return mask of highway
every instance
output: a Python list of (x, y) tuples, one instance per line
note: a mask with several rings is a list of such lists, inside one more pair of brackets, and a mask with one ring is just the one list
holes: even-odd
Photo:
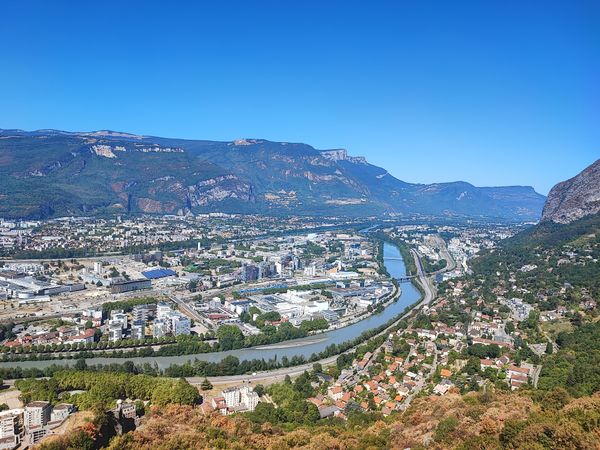
[(432, 273), (431, 275), (435, 275), (435, 274), (454, 270), (456, 267), (456, 262), (448, 250), (445, 242), (439, 235), (435, 235), (433, 238), (436, 242), (439, 247), (440, 251), (441, 257), (446, 260), (447, 264), (446, 267), (437, 271)]
[[(230, 384), (245, 381), (249, 381), (254, 384), (265, 384), (274, 383), (283, 380), (287, 374), (292, 377), (302, 374), (305, 371), (310, 371), (315, 363), (320, 363), (323, 367), (335, 364), (336, 360), (339, 355), (335, 355), (325, 359), (300, 365), (284, 368), (250, 374), (225, 376), (207, 377), (211, 384), (216, 385)], [(192, 384), (197, 385), (201, 384), (205, 377), (187, 377), (186, 380)]]
[(412, 254), (417, 268), (418, 276), (418, 280), (425, 292), (423, 299), (416, 307), (421, 307), (428, 304), (432, 301), (435, 296), (435, 290), (430, 279), (425, 272), (422, 263), (421, 258), (417, 251), (413, 249), (410, 250)]

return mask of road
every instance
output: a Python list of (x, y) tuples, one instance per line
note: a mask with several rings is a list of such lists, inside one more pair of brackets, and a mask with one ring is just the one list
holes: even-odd
[(428, 277), (424, 270), (422, 263), (421, 258), (419, 254), (416, 250), (412, 249), (411, 250), (417, 269), (418, 275), (418, 279), (425, 292), (423, 299), (416, 307), (427, 305), (432, 301), (435, 296), (435, 290), (430, 279)]
[(448, 250), (445, 242), (440, 236), (436, 235), (433, 238), (438, 246), (440, 250), (441, 257), (446, 260), (447, 263), (445, 268), (439, 270), (430, 274), (430, 275), (434, 275), (440, 273), (454, 270), (457, 266), (456, 262)]
[[(286, 375), (293, 377), (301, 374), (305, 371), (310, 371), (315, 363), (320, 363), (323, 367), (334, 365), (339, 355), (335, 355), (325, 359), (296, 366), (295, 366), (250, 374), (226, 376), (207, 377), (212, 385), (228, 384), (245, 381), (249, 381), (255, 384), (264, 384), (276, 382), (284, 379)], [(202, 383), (205, 377), (187, 377), (186, 380), (192, 384), (197, 385)]]
[(203, 324), (210, 329), (212, 328), (212, 324), (208, 323), (205, 318), (200, 315), (193, 307), (188, 304), (188, 302), (165, 290), (162, 290), (161, 293), (167, 297), (177, 305), (182, 312), (197, 323)]
[[(207, 377), (213, 385), (226, 384), (248, 380), (255, 383), (273, 382), (279, 378), (283, 379), (287, 374), (291, 377), (302, 374), (305, 370), (311, 370), (314, 363), (319, 363), (324, 367), (335, 364), (338, 354), (318, 361), (297, 366), (256, 373), (252, 375), (237, 375), (229, 376)], [(415, 311), (430, 303), (435, 297), (435, 292), (431, 285), (431, 281), (424, 272), (420, 256), (415, 250), (412, 250), (416, 265), (418, 269), (419, 281), (423, 287), (425, 294), (420, 302), (416, 304), (393, 324), (370, 339), (386, 334), (401, 320), (409, 316)], [(191, 377), (186, 379), (193, 384), (200, 384), (205, 377)], [(348, 353), (354, 350), (354, 348), (348, 350), (343, 353)]]

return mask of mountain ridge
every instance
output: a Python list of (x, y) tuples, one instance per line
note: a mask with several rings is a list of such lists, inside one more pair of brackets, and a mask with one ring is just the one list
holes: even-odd
[(540, 215), (544, 198), (529, 186), (478, 187), (466, 182), (423, 184), (408, 183), (396, 178), (383, 168), (371, 164), (363, 157), (349, 155), (346, 149), (317, 149), (307, 144), (246, 138), (229, 141), (194, 140), (145, 136), (110, 130), (87, 132), (69, 132), (58, 130), (0, 130), (0, 217), (38, 218), (106, 212), (127, 213), (185, 214), (189, 212), (228, 212), (278, 214), (360, 216), (375, 215), (399, 216), (438, 215), (454, 217), (482, 217), (509, 220), (536, 220)]
[(590, 215), (600, 212), (600, 158), (574, 177), (556, 184), (549, 193), (546, 201), (542, 215), (542, 221), (551, 221), (566, 224)]

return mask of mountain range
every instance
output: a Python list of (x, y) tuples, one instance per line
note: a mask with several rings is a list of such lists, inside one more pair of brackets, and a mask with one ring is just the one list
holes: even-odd
[(477, 187), (465, 182), (414, 184), (398, 180), (384, 169), (368, 163), (365, 158), (349, 156), (345, 149), (321, 150), (302, 143), (275, 142), (259, 139), (242, 139), (228, 142), (178, 139), (136, 135), (114, 131), (72, 132), (53, 130), (22, 131), (0, 129), (0, 218), (43, 218), (65, 215), (87, 215), (101, 213), (135, 213), (178, 214), (210, 212), (356, 216), (380, 215), (399, 216), (445, 216), (461, 218), (491, 218), (509, 220), (538, 220), (546, 198), (531, 187), (518, 186), (500, 187)]

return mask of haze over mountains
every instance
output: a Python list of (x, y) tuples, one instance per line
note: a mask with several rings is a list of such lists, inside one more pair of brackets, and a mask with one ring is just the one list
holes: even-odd
[(102, 213), (137, 213), (182, 214), (189, 212), (218, 212), (363, 216), (377, 214), (397, 216), (425, 215), (490, 218), (509, 220), (538, 220), (546, 198), (529, 186), (477, 187), (465, 182), (413, 184), (398, 180), (382, 168), (369, 164), (363, 157), (350, 157), (344, 149), (319, 150), (305, 144), (246, 139), (229, 142), (160, 138), (108, 131), (84, 132), (0, 130), (0, 218), (45, 218), (54, 216)]

